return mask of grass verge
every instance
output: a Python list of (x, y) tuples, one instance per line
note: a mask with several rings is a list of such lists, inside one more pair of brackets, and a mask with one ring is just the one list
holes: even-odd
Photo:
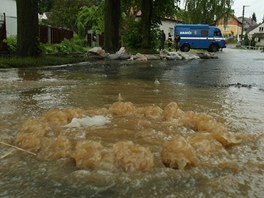
[(22, 58), (24, 57), (8, 56), (0, 56), (0, 68), (14, 68), (33, 67), (37, 67), (46, 66), (59, 65), (75, 63), (86, 61), (89, 60), (82, 55), (42, 55), (38, 57), (28, 57)]

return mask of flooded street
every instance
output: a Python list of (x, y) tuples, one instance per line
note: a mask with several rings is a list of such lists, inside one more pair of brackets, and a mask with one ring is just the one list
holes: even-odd
[(264, 52), (243, 50), (225, 49), (217, 54), (219, 59), (196, 60), (156, 61), (141, 62), (131, 61), (93, 61), (75, 65), (22, 69), (0, 69), (0, 141), (33, 152), (28, 153), (0, 143), (0, 197), (168, 197), (264, 197)]

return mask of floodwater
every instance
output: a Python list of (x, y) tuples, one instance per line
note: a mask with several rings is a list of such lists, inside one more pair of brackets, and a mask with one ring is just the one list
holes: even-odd
[[(225, 49), (218, 53), (219, 59), (135, 62), (123, 61), (98, 61), (66, 66), (21, 69), (0, 69), (0, 183), (0, 197), (168, 197), (264, 197), (264, 52)], [(14, 145), (25, 150), (19, 150), (3, 144)]]

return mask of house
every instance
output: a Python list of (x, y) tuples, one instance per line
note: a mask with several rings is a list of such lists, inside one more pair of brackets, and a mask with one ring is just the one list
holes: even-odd
[(0, 16), (3, 16), (3, 13), (5, 13), (6, 27), (7, 37), (14, 36), (18, 35), (17, 34), (17, 17), (16, 4), (16, 0), (1, 0), (0, 12)]
[(216, 26), (218, 26), (221, 30), (224, 36), (225, 37), (229, 39), (233, 39), (240, 40), (240, 38), (242, 30), (242, 23), (238, 18), (233, 15), (229, 14), (226, 13), (224, 16), (216, 21)]
[(161, 25), (159, 27), (162, 31), (163, 29), (166, 36), (166, 40), (168, 37), (169, 32), (172, 36), (173, 39), (174, 37), (174, 28), (177, 23), (182, 23), (181, 21), (175, 18), (164, 18), (163, 20), (162, 18)]
[(257, 23), (253, 20), (252, 20), (251, 16), (250, 18), (244, 17), (244, 22), (243, 19), (243, 17), (238, 17), (238, 18), (242, 23), (243, 20), (243, 34), (244, 36), (249, 30), (249, 28), (250, 30), (252, 26), (253, 27), (257, 25)]
[(249, 39), (254, 39), (256, 42), (256, 46), (264, 46), (264, 23), (258, 25), (250, 31), (249, 30), (248, 35)]

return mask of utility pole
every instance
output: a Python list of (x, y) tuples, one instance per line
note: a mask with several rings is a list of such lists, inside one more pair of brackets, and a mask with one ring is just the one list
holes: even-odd
[(244, 17), (245, 11), (245, 7), (250, 7), (247, 5), (243, 5), (242, 18), (242, 26), (241, 39), (243, 43), (243, 39), (244, 27)]

